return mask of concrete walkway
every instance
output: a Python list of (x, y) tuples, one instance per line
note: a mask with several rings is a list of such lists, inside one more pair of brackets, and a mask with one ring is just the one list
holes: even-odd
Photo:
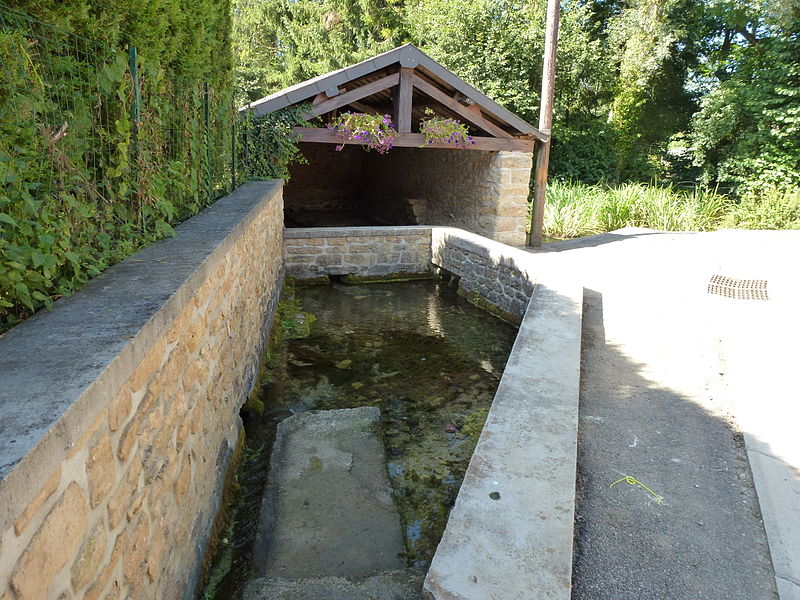
[[(800, 333), (794, 307), (797, 296), (797, 269), (790, 257), (800, 255), (800, 233), (727, 231), (703, 234), (664, 233), (630, 229), (590, 238), (552, 244), (537, 254), (543, 273), (571, 271), (585, 285), (579, 446), (576, 539), (572, 598), (593, 600), (708, 599), (770, 600), (777, 597), (776, 576), (782, 600), (797, 600), (800, 523), (800, 458), (794, 430), (798, 422), (793, 368), (798, 353), (790, 349)], [(714, 273), (742, 279), (768, 279), (770, 301), (736, 300), (707, 294), (708, 281)]]

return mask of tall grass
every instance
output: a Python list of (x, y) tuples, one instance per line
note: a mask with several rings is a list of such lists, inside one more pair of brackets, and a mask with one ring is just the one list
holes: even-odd
[(746, 194), (724, 219), (723, 226), (750, 229), (800, 229), (800, 188), (782, 190), (778, 189), (755, 191)]
[(689, 191), (680, 190), (672, 186), (658, 186), (639, 183), (628, 183), (613, 187), (578, 183), (553, 181), (548, 186), (544, 225), (544, 234), (549, 237), (565, 239), (600, 233), (628, 226), (635, 226), (674, 231), (705, 231), (720, 227), (731, 209), (731, 205), (727, 197), (699, 188)]

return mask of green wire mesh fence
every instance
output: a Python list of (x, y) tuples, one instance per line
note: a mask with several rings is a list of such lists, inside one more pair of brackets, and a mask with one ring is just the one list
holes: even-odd
[(195, 213), (236, 185), (235, 167), (237, 147), (233, 129), (237, 118), (230, 91), (216, 90), (199, 81), (172, 81), (167, 70), (131, 49), (115, 49), (48, 24), (0, 4), (0, 332), (61, 295), (68, 295), (105, 267), (130, 254), (145, 243), (172, 233), (171, 225)]

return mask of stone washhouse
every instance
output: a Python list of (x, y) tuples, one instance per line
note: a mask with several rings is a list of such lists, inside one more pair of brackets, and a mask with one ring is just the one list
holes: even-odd
[[(534, 145), (547, 139), (543, 133), (481, 93), (412, 45), (404, 45), (354, 65), (304, 81), (240, 108), (257, 116), (294, 106), (309, 104), (308, 118), (319, 117), (314, 127), (295, 127), (306, 163), (293, 165), (285, 191), (285, 223), (287, 227), (396, 225), (444, 225), (458, 227), (516, 247), (525, 244), (527, 203)], [(393, 147), (388, 153), (367, 152), (355, 143), (348, 143), (325, 126), (343, 111), (391, 115), (397, 134)], [(465, 148), (442, 143), (426, 144), (418, 126), (428, 110), (442, 117), (456, 119), (467, 126), (475, 142)]]

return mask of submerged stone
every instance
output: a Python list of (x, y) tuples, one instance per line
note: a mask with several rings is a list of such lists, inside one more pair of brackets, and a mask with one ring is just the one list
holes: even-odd
[(421, 588), (424, 571), (419, 569), (407, 569), (402, 571), (393, 571), (381, 573), (357, 580), (333, 577), (296, 580), (278, 579), (260, 579), (248, 582), (243, 600), (422, 600)]
[(306, 579), (330, 577), (363, 578), (381, 572), (401, 569), (406, 566), (402, 556), (404, 547), (399, 515), (393, 500), (387, 476), (383, 447), (375, 434), (381, 413), (374, 406), (297, 414), (283, 421), (278, 428), (271, 461), (270, 476), (263, 502), (258, 532), (254, 547), (253, 571), (257, 576), (275, 579)]

